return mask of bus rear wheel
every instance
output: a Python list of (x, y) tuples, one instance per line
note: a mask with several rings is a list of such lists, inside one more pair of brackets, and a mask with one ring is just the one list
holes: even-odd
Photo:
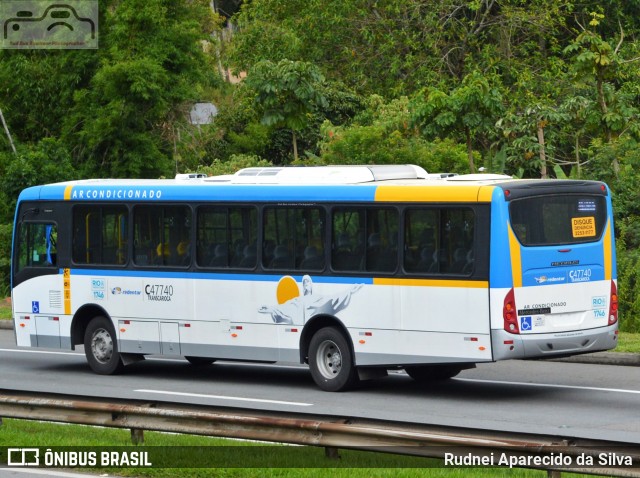
[(409, 366), (405, 367), (405, 371), (410, 377), (419, 382), (423, 382), (444, 380), (452, 378), (459, 374), (462, 368), (456, 366), (440, 365), (419, 365), (417, 366)]
[(309, 364), (312, 377), (317, 385), (323, 390), (332, 392), (345, 391), (357, 384), (357, 372), (350, 347), (342, 332), (336, 327), (325, 327), (316, 332), (311, 339), (309, 351)]
[(125, 368), (118, 349), (117, 340), (114, 327), (111, 321), (107, 318), (103, 316), (97, 316), (92, 319), (86, 329), (84, 339), (84, 347), (87, 360), (92, 370), (96, 373), (103, 375), (109, 375), (119, 373)]

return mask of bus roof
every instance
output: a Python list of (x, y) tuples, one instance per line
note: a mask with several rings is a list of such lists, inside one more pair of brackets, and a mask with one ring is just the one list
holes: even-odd
[[(256, 167), (241, 169), (233, 175), (225, 177), (233, 184), (298, 184), (302, 183), (315, 184), (352, 184), (403, 179), (423, 179), (427, 177), (427, 172), (421, 167), (414, 165), (355, 165), (349, 166), (337, 165), (335, 166), (269, 167)], [(215, 181), (220, 177), (214, 177), (205, 181), (211, 180)]]
[[(417, 165), (375, 165), (371, 166), (334, 166), (247, 168), (230, 175), (207, 177), (200, 175), (179, 175), (174, 179), (90, 179), (38, 186), (26, 189), (20, 194), (19, 201), (33, 200), (110, 201), (138, 201), (142, 202), (173, 201), (247, 201), (325, 202), (334, 201), (391, 202), (395, 201), (416, 202), (422, 201), (473, 202), (490, 202), (495, 187), (515, 187), (519, 184), (543, 183), (543, 180), (518, 180), (505, 175), (488, 174), (454, 175), (447, 173), (428, 173)], [(549, 181), (557, 186), (566, 181)]]

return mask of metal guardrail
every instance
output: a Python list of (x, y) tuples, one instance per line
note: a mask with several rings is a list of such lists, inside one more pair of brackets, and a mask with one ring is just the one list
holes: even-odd
[[(515, 467), (548, 470), (551, 476), (560, 471), (611, 476), (640, 477), (640, 444), (530, 434), (414, 424), (381, 420), (280, 412), (273, 412), (137, 400), (99, 399), (81, 396), (60, 395), (0, 390), (0, 417), (58, 422), (130, 429), (133, 442), (142, 443), (144, 430), (255, 440), (323, 447), (332, 452), (341, 448), (437, 458), (444, 458), (446, 453), (454, 452), (459, 455), (470, 453), (477, 457), (503, 454), (507, 457), (532, 457), (553, 454), (571, 457), (573, 466), (519, 466)], [(633, 467), (598, 466), (582, 467), (577, 465), (577, 457), (590, 456), (596, 458), (616, 451), (633, 458)]]

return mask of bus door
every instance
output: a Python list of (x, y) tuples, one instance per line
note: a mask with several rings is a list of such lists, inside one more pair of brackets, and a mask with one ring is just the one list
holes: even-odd
[(65, 312), (65, 292), (64, 279), (58, 266), (57, 242), (58, 224), (50, 219), (50, 214), (41, 213), (38, 208), (26, 209), (22, 214), (26, 219), (17, 224), (14, 240), (14, 261), (12, 265), (12, 297), (17, 344), (21, 346), (60, 347), (60, 318)]

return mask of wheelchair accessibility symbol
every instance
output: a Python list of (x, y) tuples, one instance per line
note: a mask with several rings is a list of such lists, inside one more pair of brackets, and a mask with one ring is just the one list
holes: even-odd
[(520, 330), (523, 331), (531, 331), (532, 329), (532, 317), (530, 316), (520, 317)]
[(36, 314), (40, 312), (39, 309), (39, 301), (32, 301), (32, 313)]

